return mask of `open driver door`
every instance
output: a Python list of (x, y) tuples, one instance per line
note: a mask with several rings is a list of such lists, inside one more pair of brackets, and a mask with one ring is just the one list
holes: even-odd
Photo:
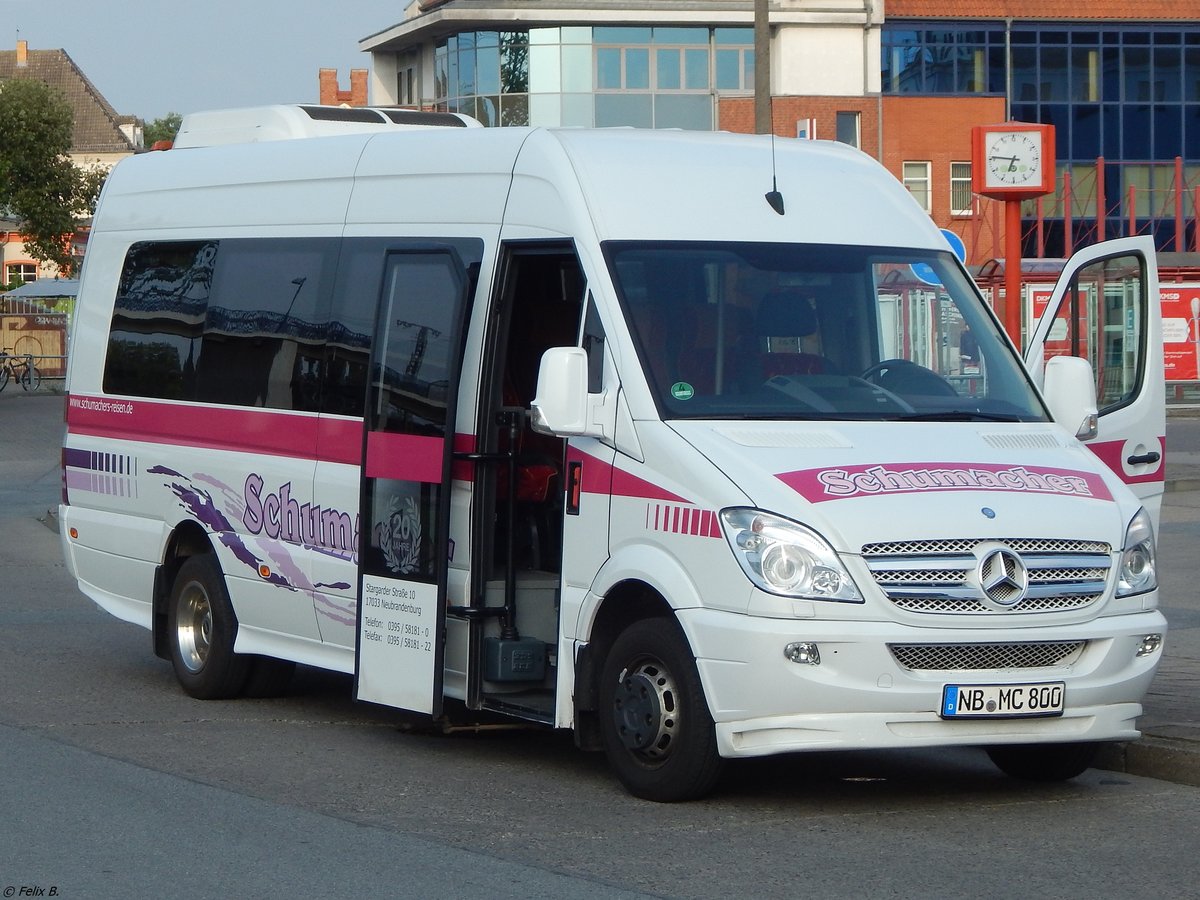
[(1165, 478), (1165, 392), (1162, 322), (1154, 243), (1150, 237), (1133, 237), (1098, 243), (1078, 251), (1068, 261), (1035, 328), (1025, 357), (1039, 387), (1043, 387), (1047, 359), (1063, 355), (1085, 358), (1095, 374), (1099, 433), (1084, 443), (1127, 484), (1141, 500), (1157, 529)]

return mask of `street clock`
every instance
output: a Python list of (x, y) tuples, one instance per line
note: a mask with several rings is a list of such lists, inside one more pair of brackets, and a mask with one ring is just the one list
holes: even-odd
[(972, 131), (972, 188), (975, 193), (997, 199), (1025, 199), (1044, 195), (1053, 191), (1055, 186), (1054, 126), (1015, 122), (1007, 122), (999, 125), (977, 126)]

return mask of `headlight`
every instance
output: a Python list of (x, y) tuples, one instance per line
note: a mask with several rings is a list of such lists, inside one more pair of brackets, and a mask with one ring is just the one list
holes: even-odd
[(818, 600), (861, 603), (864, 599), (829, 543), (813, 531), (783, 518), (753, 509), (733, 508), (720, 512), (725, 535), (739, 563), (750, 580), (762, 590), (778, 595)]
[(1150, 520), (1143, 508), (1132, 519), (1127, 529), (1121, 556), (1117, 589), (1117, 596), (1127, 596), (1147, 592), (1157, 587), (1154, 537)]

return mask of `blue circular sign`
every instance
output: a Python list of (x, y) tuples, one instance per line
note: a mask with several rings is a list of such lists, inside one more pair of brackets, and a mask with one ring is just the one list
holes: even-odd
[(947, 229), (941, 229), (941, 233), (944, 237), (952, 250), (960, 261), (965, 263), (966, 259), (966, 249), (965, 244), (961, 238), (955, 233)]
[[(932, 267), (924, 263), (917, 263), (910, 266), (911, 270), (916, 278), (927, 284), (938, 286), (942, 284), (941, 280), (934, 271)], [(957, 234), (947, 229), (940, 229), (941, 233), (952, 251), (960, 261), (965, 263), (966, 257), (966, 249), (965, 244)]]

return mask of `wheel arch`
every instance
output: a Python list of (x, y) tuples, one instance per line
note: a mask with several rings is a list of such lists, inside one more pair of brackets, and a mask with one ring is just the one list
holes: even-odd
[(590, 641), (603, 611), (613, 598), (626, 603), (634, 587), (640, 585), (660, 599), (667, 607), (665, 614), (670, 614), (673, 610), (701, 606), (699, 589), (694, 579), (677, 558), (659, 547), (647, 545), (634, 545), (617, 549), (597, 574), (589, 593), (590, 602), (586, 602), (580, 611), (576, 632), (580, 639)]
[[(702, 607), (699, 585), (678, 559), (660, 547), (640, 543), (619, 548), (600, 570), (579, 615), (576, 634), (580, 643), (575, 661), (574, 684), (574, 723), (576, 743), (583, 749), (600, 749), (596, 715), (599, 704), (599, 681), (605, 658), (620, 633), (638, 620), (657, 617), (672, 619), (695, 657), (695, 643), (687, 625), (677, 616), (677, 611)], [(702, 671), (700, 677), (707, 702), (709, 689)]]
[(699, 590), (693, 578), (677, 559), (660, 548), (647, 545), (635, 545), (619, 549), (600, 570), (580, 611), (576, 632), (579, 640), (602, 656), (620, 631), (639, 619), (657, 616), (674, 618), (675, 610), (702, 606)]
[(575, 659), (574, 696), (574, 732), (576, 744), (584, 750), (601, 750), (602, 746), (597, 717), (600, 675), (609, 650), (619, 635), (636, 621), (652, 618), (674, 618), (674, 612), (669, 602), (657, 588), (638, 578), (629, 578), (614, 584), (591, 610), (586, 643), (581, 645)]
[(170, 659), (167, 618), (168, 614), (167, 603), (177, 574), (186, 559), (194, 555), (213, 552), (214, 548), (209, 535), (199, 523), (184, 519), (172, 530), (165, 544), (162, 563), (155, 570), (152, 623), (153, 644), (155, 655), (163, 659)]

